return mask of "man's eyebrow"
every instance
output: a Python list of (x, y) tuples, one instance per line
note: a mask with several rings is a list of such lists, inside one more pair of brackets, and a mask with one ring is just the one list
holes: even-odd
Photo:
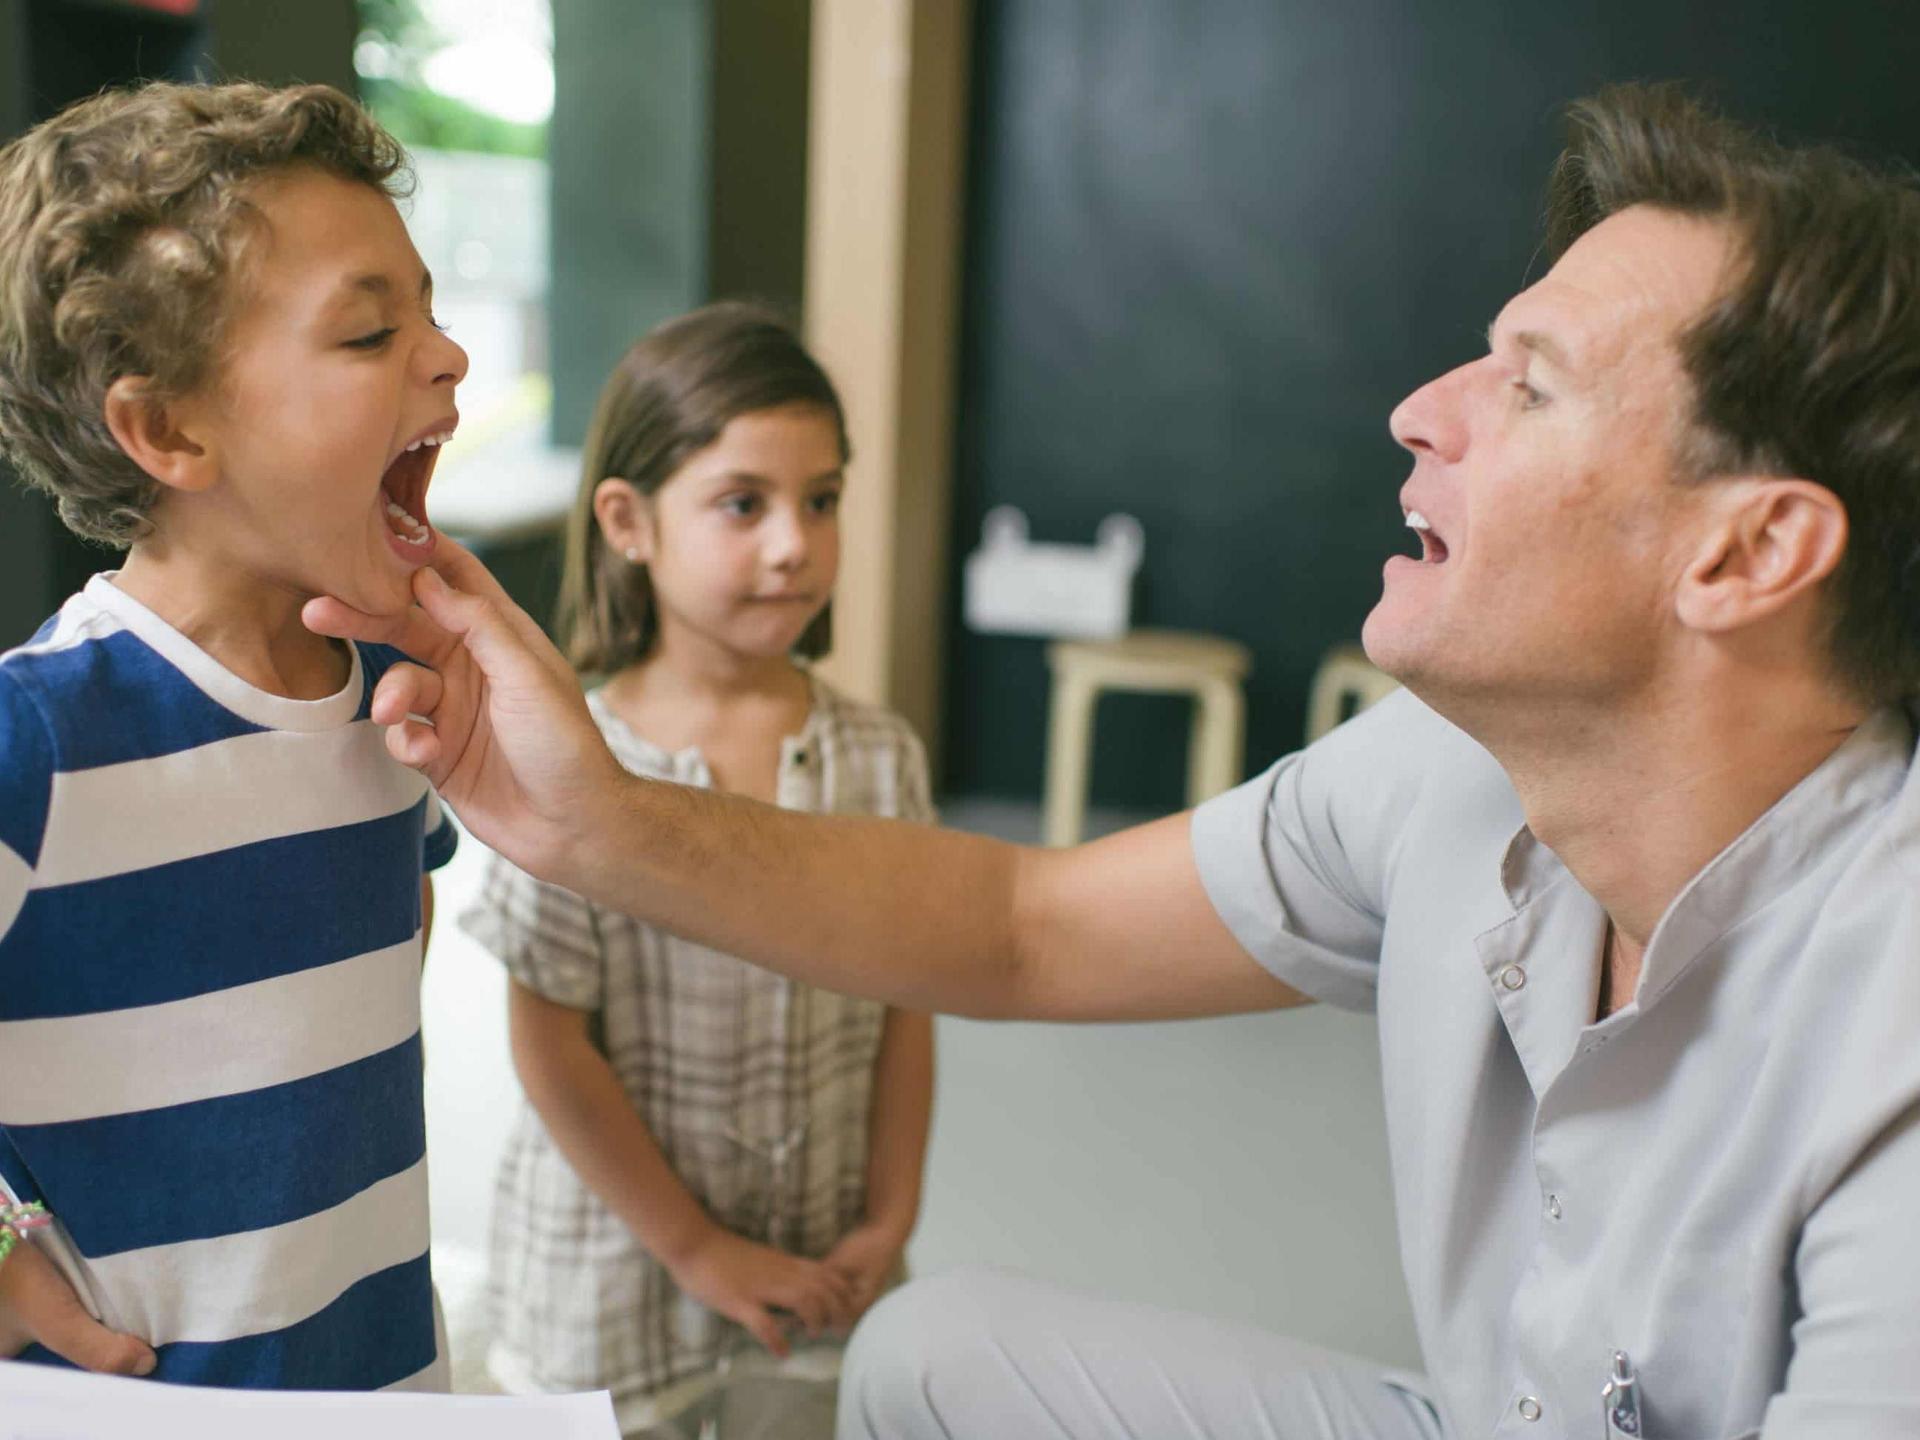
[[(1554, 367), (1563, 371), (1572, 371), (1574, 367), (1566, 350), (1550, 336), (1542, 332), (1529, 330), (1512, 332), (1511, 341), (1522, 348), (1539, 355)], [(1489, 350), (1495, 349), (1495, 332), (1497, 320), (1487, 327), (1487, 342)]]

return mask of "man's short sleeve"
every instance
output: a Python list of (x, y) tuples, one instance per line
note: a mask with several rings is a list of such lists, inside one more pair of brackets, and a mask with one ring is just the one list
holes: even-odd
[(1307, 748), (1278, 762), (1262, 775), (1198, 807), (1192, 819), (1192, 844), (1200, 877), (1214, 907), (1235, 937), (1259, 964), (1300, 992), (1342, 1008), (1373, 1009), (1386, 902), (1387, 871), (1397, 838), (1420, 797), (1433, 732), (1446, 723), (1401, 691)]
[(55, 761), (50, 738), (39, 709), (13, 678), (0, 671), (0, 938), (10, 929), (24, 902), (45, 835)]
[(576, 1010), (598, 1009), (604, 990), (603, 950), (599, 938), (599, 920), (589, 902), (571, 891), (535, 878), (497, 855), (490, 855), (478, 898), (457, 917), (459, 927), (505, 966), (514, 979), (541, 996)]

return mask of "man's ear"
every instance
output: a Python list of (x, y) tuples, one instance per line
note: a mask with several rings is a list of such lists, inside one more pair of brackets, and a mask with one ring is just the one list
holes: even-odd
[(592, 508), (597, 522), (609, 545), (632, 563), (646, 563), (651, 560), (655, 542), (652, 508), (632, 484), (623, 478), (610, 477), (598, 482), (593, 493)]
[(1675, 603), (1681, 622), (1696, 630), (1720, 633), (1762, 620), (1811, 595), (1838, 567), (1849, 537), (1849, 521), (1842, 501), (1824, 486), (1798, 479), (1751, 479), (1700, 481), (1720, 492), (1714, 497), (1715, 520), (1683, 574)]
[(159, 402), (151, 396), (148, 377), (123, 375), (109, 386), (103, 405), (105, 423), (119, 446), (141, 469), (162, 485), (181, 491), (207, 490), (216, 479), (216, 468), (207, 446), (189, 433), (200, 428), (192, 424), (184, 405)]

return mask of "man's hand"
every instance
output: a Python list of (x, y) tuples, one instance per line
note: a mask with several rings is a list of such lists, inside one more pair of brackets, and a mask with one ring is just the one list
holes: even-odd
[(329, 596), (308, 601), (302, 620), (317, 633), (395, 646), (420, 663), (396, 665), (383, 676), (372, 700), (372, 718), (387, 729), (387, 746), (396, 759), (423, 771), (460, 818), (481, 840), (534, 874), (548, 875), (590, 823), (586, 816), (616, 788), (620, 775), (584, 705), (577, 677), (560, 654), (471, 553), (441, 536), (434, 567), (415, 572), (413, 587), (418, 606), (396, 616), (368, 616)]
[(850, 1326), (854, 1302), (852, 1287), (843, 1274), (823, 1262), (804, 1259), (745, 1239), (716, 1225), (685, 1253), (668, 1265), (677, 1287), (709, 1308), (743, 1326), (768, 1350), (783, 1359), (791, 1350), (780, 1320), (772, 1311), (777, 1308), (793, 1314), (809, 1336)]
[(143, 1376), (151, 1373), (158, 1362), (154, 1350), (134, 1337), (110, 1330), (91, 1317), (55, 1266), (30, 1243), (17, 1245), (0, 1268), (0, 1357), (11, 1357), (35, 1342), (82, 1369), (110, 1374)]
[(844, 1328), (850, 1330), (878, 1298), (899, 1267), (907, 1237), (898, 1227), (869, 1223), (855, 1228), (842, 1238), (820, 1262), (844, 1277), (853, 1293), (852, 1307), (844, 1322)]

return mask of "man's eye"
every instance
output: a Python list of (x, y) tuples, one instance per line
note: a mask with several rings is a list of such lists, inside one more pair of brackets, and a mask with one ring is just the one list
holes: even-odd
[(1549, 397), (1528, 383), (1524, 377), (1516, 377), (1511, 383), (1520, 400), (1520, 409), (1527, 410), (1538, 408), (1546, 403)]
[(439, 321), (437, 317), (430, 314), (428, 318), (433, 328), (442, 333), (446, 333), (450, 331), (450, 324)]
[(811, 505), (816, 513), (829, 514), (836, 511), (840, 502), (840, 496), (838, 492), (826, 492), (812, 498)]
[(347, 341), (345, 343), (346, 348), (371, 351), (383, 347), (397, 331), (393, 327), (387, 327)]

